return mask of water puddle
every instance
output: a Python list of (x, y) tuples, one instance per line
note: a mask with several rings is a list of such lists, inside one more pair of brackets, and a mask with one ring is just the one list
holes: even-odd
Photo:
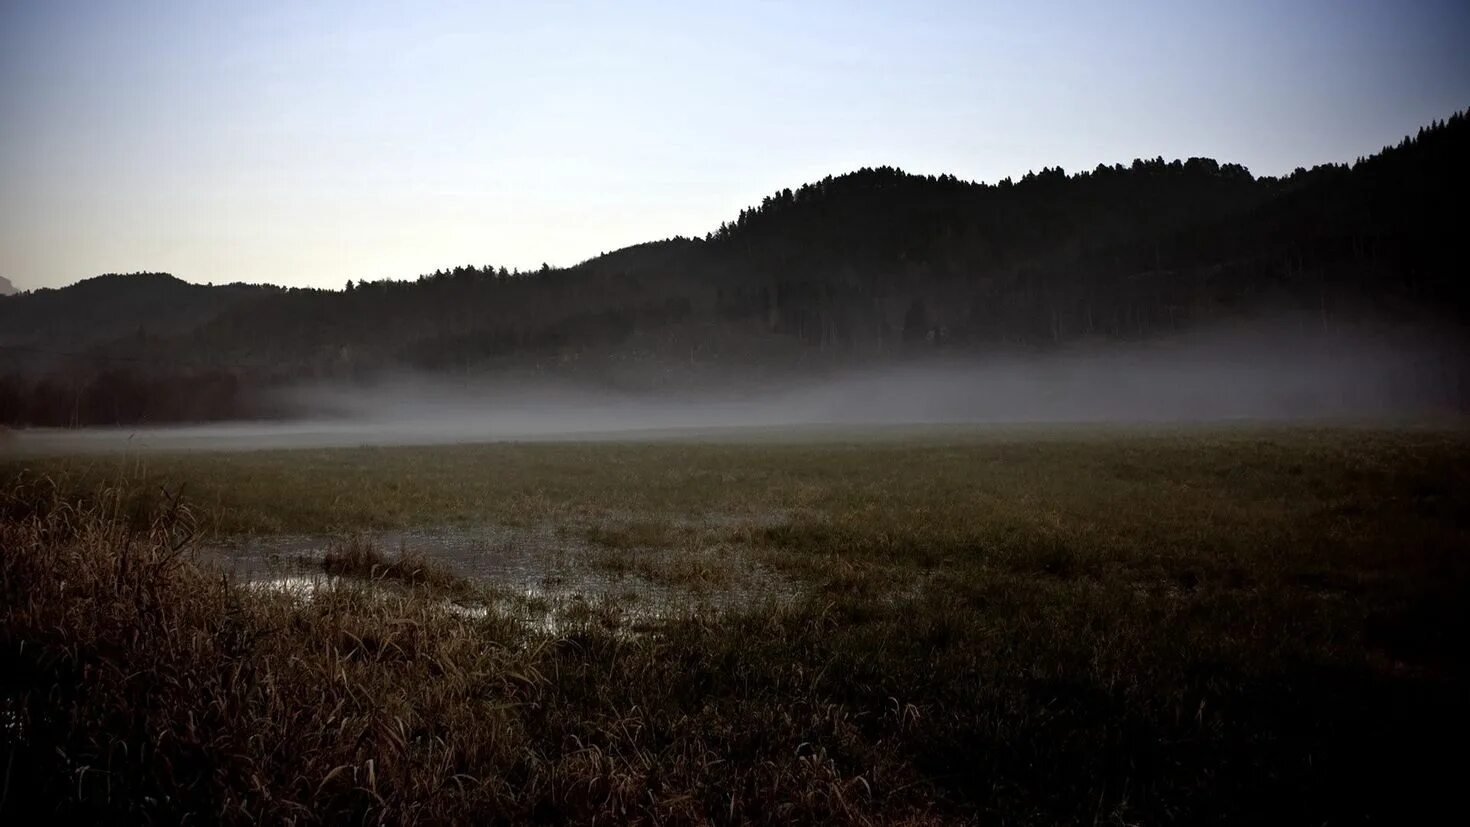
[[(475, 596), (444, 598), (445, 609), (472, 618), (493, 614), (514, 619), (539, 632), (558, 635), (583, 624), (634, 632), (650, 630), (661, 622), (679, 616), (748, 609), (791, 600), (797, 591), (791, 580), (752, 559), (738, 543), (698, 535), (699, 528), (723, 525), (718, 519), (678, 527), (682, 542), (672, 547), (637, 545), (612, 547), (585, 539), (600, 527), (626, 537), (626, 526), (579, 524), (448, 526), (342, 535), (284, 535), (237, 538), (204, 547), (199, 556), (201, 563), (251, 588), (273, 590), (308, 600), (317, 590), (343, 580), (365, 581), (357, 577), (325, 573), (322, 562), (330, 551), (349, 542), (368, 545), (390, 560), (403, 553), (415, 553), (474, 586)], [(375, 585), (388, 590), (396, 585), (385, 580)]]

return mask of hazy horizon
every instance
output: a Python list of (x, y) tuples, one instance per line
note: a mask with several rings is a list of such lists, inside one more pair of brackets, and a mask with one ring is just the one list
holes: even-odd
[(0, 247), (0, 273), (21, 289), (56, 287), (105, 272), (166, 271), (193, 282), (256, 282), (338, 288), (348, 279), (402, 278), (458, 264), (567, 265), (623, 246), (679, 235), (703, 235), (773, 190), (875, 164), (991, 182), (1053, 165), (1074, 171), (1136, 158), (1206, 156), (1245, 165), (1260, 176), (1367, 155), (1470, 103), (1470, 12), (1460, 3), (1302, 3), (1285, 10), (1270, 4), (995, 5), (707, 7), (443, 4), (432, 14), (400, 4), (145, 4), (57, 2), (0, 7)]
[(1190, 426), (1253, 423), (1322, 423), (1383, 426), (1451, 421), (1456, 414), (1464, 353), (1454, 339), (1427, 329), (1412, 331), (1366, 326), (1316, 333), (1305, 319), (1277, 318), (1217, 326), (1150, 342), (1072, 345), (1051, 351), (952, 354), (848, 366), (811, 374), (723, 374), (718, 382), (668, 388), (611, 377), (487, 374), (472, 378), (403, 370), (360, 381), (305, 380), (272, 392), (290, 413), (279, 418), (75, 429), (28, 429), (15, 432), (3, 450), (18, 455), (444, 444), (538, 440), (710, 438), (816, 438), (826, 429), (839, 438), (894, 427), (952, 426), (984, 429), (1026, 426)]

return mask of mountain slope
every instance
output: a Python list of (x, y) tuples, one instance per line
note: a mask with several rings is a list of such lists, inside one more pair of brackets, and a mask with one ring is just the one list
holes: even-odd
[[(701, 239), (679, 238), (628, 247), (569, 268), (523, 273), (463, 266), (405, 282), (364, 283), (343, 291), (197, 286), (162, 275), (109, 276), (0, 301), (0, 344), (90, 353), (91, 361), (9, 357), (8, 383), (0, 387), (0, 420), (13, 422), (94, 421), (183, 417), (154, 400), (175, 384), (213, 388), (208, 417), (261, 411), (242, 402), (253, 388), (326, 377), (360, 378), (403, 368), (476, 372), (516, 369), (613, 377), (620, 371), (662, 381), (738, 368), (787, 369), (870, 360), (935, 348), (970, 350), (1046, 346), (1077, 340), (1150, 338), (1263, 312), (1310, 313), (1325, 329), (1371, 313), (1411, 324), (1434, 318), (1461, 330), (1470, 303), (1455, 208), (1470, 188), (1470, 119), (1459, 113), (1372, 157), (1268, 179), (1210, 159), (1136, 161), (1071, 175), (1054, 168), (992, 185), (867, 168), (776, 193)], [(65, 418), (51, 409), (69, 398)]]
[(110, 342), (126, 336), (172, 336), (207, 324), (214, 316), (236, 304), (279, 289), (265, 286), (232, 285), (217, 287), (192, 284), (165, 273), (104, 274), (61, 289), (44, 289), (10, 297), (0, 304), (0, 346), (22, 345), (70, 352), (97, 343)]

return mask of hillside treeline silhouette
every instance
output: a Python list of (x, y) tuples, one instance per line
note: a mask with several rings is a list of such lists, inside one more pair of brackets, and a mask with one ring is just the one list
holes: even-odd
[(267, 391), (308, 380), (359, 381), (406, 368), (471, 376), (499, 371), (643, 376), (646, 381), (682, 382), (730, 368), (783, 370), (897, 358), (938, 349), (982, 352), (1090, 341), (1146, 339), (1266, 312), (1292, 312), (1328, 330), (1371, 315), (1416, 325), (1430, 320), (1461, 328), (1470, 302), (1458, 208), (1470, 186), (1470, 122), (1459, 112), (1370, 157), (1269, 178), (1207, 158), (1141, 160), (1074, 173), (1053, 167), (992, 185), (871, 167), (772, 194), (701, 238), (673, 238), (608, 253), (572, 267), (515, 271), (493, 266), (461, 266), (406, 281), (351, 282), (338, 291), (244, 285), (202, 286), (161, 274), (107, 275), (64, 288), (0, 298), (0, 422), (16, 425), (132, 424), (288, 415)]

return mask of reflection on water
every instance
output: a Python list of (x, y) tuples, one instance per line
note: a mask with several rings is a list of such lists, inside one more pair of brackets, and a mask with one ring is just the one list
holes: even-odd
[[(435, 527), (402, 531), (367, 532), (354, 535), (391, 558), (397, 553), (416, 552), (477, 586), (477, 598), (444, 599), (445, 609), (468, 618), (496, 615), (513, 619), (539, 632), (558, 634), (584, 623), (624, 631), (641, 631), (672, 617), (751, 608), (791, 599), (796, 590), (787, 578), (747, 558), (742, 549), (728, 545), (701, 550), (700, 557), (720, 565), (720, 577), (689, 580), (656, 576), (662, 567), (687, 563), (680, 550), (653, 548), (611, 550), (589, 542), (566, 525), (541, 524), (526, 526)], [(320, 589), (363, 580), (323, 573), (321, 563), (328, 550), (346, 538), (334, 535), (281, 535), (233, 539), (203, 548), (200, 562), (253, 589), (270, 590), (309, 600)], [(390, 583), (373, 584), (384, 591), (398, 587)]]

